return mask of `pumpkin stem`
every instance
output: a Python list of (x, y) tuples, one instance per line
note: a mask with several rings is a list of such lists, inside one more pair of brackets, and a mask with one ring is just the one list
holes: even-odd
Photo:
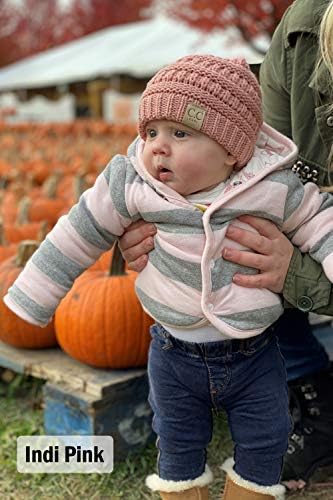
[(86, 189), (87, 188), (84, 174), (79, 174), (74, 177), (73, 183), (74, 201), (77, 203), (81, 195)]
[(59, 171), (55, 171), (52, 175), (47, 178), (44, 182), (42, 190), (43, 190), (44, 196), (50, 199), (55, 199), (57, 196), (57, 191), (60, 179), (61, 179), (62, 173)]
[(32, 240), (24, 240), (20, 242), (18, 247), (17, 252), (15, 259), (15, 264), (19, 267), (24, 267), (27, 262), (33, 254), (37, 249), (39, 245), (40, 244), (36, 241)]
[(11, 186), (11, 191), (13, 192), (14, 196), (18, 202), (24, 196), (25, 192), (25, 190), (22, 182), (13, 182)]
[(38, 231), (37, 240), (38, 242), (42, 242), (45, 238), (49, 230), (48, 223), (45, 219), (45, 221), (41, 221), (39, 230)]
[(27, 196), (25, 196), (21, 198), (21, 199), (18, 206), (18, 211), (16, 221), (16, 225), (20, 225), (25, 224), (29, 222), (29, 212), (31, 204), (31, 199)]
[(0, 217), (0, 245), (2, 246), (6, 246), (8, 244), (5, 238), (4, 229), (4, 224), (3, 219), (4, 218)]
[(25, 192), (29, 193), (33, 188), (35, 185), (34, 179), (34, 175), (33, 172), (28, 172), (30, 173), (27, 173), (25, 181)]
[(124, 276), (128, 273), (125, 272), (125, 260), (124, 260), (117, 242), (113, 245), (113, 249), (110, 268), (109, 272), (109, 276)]

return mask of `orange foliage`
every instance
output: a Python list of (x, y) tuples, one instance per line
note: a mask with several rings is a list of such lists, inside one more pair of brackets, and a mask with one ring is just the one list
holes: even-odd
[(260, 34), (272, 35), (282, 16), (287, 7), (292, 3), (292, 0), (269, 0), (258, 2), (251, 0), (167, 0), (166, 3), (168, 14), (190, 25), (200, 29), (204, 32), (210, 32), (216, 28), (220, 28), (224, 29), (231, 26), (237, 26), (244, 39), (251, 43), (252, 39)]

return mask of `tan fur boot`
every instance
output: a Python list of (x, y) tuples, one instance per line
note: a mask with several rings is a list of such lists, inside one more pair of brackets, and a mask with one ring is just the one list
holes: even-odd
[(223, 463), (222, 469), (227, 472), (226, 482), (222, 499), (225, 500), (285, 500), (285, 486), (278, 484), (271, 486), (264, 486), (245, 480), (236, 473), (233, 468), (234, 463), (233, 459), (228, 459)]
[(213, 475), (208, 465), (206, 465), (205, 470), (199, 477), (189, 480), (177, 481), (161, 479), (157, 474), (152, 474), (146, 478), (146, 486), (152, 490), (158, 492), (163, 500), (208, 500), (209, 496), (208, 489), (208, 485), (213, 481)]
[(162, 500), (208, 500), (209, 496), (208, 495), (208, 487), (204, 487), (200, 488), (196, 487), (183, 491), (165, 493), (167, 492), (159, 492)]

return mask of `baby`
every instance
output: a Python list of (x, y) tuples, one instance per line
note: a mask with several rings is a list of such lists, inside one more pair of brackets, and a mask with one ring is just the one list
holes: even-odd
[(225, 235), (229, 224), (243, 225), (236, 217), (247, 213), (272, 220), (303, 252), (308, 252), (322, 264), (329, 278), (333, 281), (333, 224), (331, 195), (320, 193), (314, 183), (303, 185), (290, 169), (298, 153), (293, 142), (262, 122), (260, 86), (243, 59), (225, 59), (208, 55), (195, 55), (185, 57), (162, 69), (149, 81), (140, 101), (138, 126), (140, 135), (129, 148), (127, 156), (117, 155), (66, 216), (62, 217), (30, 260), (4, 299), (8, 307), (25, 320), (42, 326), (48, 323), (61, 299), (71, 287), (74, 280), (120, 237), (130, 223), (141, 218), (156, 225), (155, 249), (149, 254), (149, 263), (136, 280), (136, 291), (144, 309), (155, 319), (148, 363), (150, 386), (149, 400), (154, 413), (153, 428), (158, 437), (158, 471), (147, 478), (146, 484), (164, 499), (207, 499), (212, 475), (206, 461), (206, 450), (212, 435), (212, 410), (224, 409), (227, 413), (232, 436), (235, 443), (234, 462), (226, 464), (227, 482), (224, 499), (255, 499), (283, 498), (284, 487), (278, 484), (291, 427), (285, 369), (274, 332), (274, 323), (284, 311), (280, 297), (268, 290), (243, 288), (232, 282), (234, 272), (251, 273), (256, 271), (226, 261), (221, 257), (223, 247), (235, 245)]

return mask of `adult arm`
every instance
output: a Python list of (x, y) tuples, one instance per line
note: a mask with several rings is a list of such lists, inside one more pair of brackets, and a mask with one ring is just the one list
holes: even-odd
[[(273, 290), (275, 284), (284, 283), (282, 291), (284, 299), (292, 306), (305, 309), (311, 306), (311, 310), (319, 314), (333, 315), (333, 300), (332, 287), (323, 270), (322, 266), (311, 258), (309, 254), (303, 254), (294, 246), (290, 260), (290, 245), (288, 252), (286, 244), (287, 238), (281, 232), (279, 237), (276, 233), (277, 229), (269, 222), (271, 226), (269, 235), (266, 230), (266, 236), (272, 241), (271, 250), (271, 258), (273, 273), (269, 274), (265, 269), (259, 268), (265, 286)], [(260, 81), (262, 92), (264, 120), (270, 125), (289, 137), (293, 138), (290, 96), (290, 83), (288, 79), (292, 78), (293, 60), (293, 49), (286, 50), (286, 32), (285, 27), (288, 17), (288, 11), (292, 8), (288, 8), (281, 22), (275, 32), (269, 49), (261, 66), (260, 73)], [(243, 241), (244, 245), (249, 246), (250, 241)], [(286, 272), (286, 265), (289, 258), (289, 265)], [(276, 249), (281, 244), (280, 250)], [(307, 296), (311, 301), (306, 300)], [(276, 273), (274, 277), (274, 268)]]

